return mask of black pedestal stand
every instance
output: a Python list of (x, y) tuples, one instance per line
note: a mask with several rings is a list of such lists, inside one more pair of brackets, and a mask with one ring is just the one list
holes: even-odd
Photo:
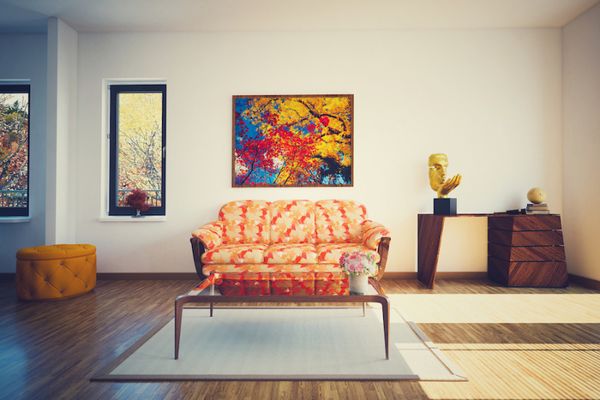
[(457, 198), (434, 198), (434, 215), (457, 215)]

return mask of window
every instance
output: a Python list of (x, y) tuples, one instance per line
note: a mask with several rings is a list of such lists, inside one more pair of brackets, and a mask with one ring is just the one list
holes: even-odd
[(147, 215), (165, 215), (166, 119), (166, 84), (154, 84), (150, 85), (110, 85), (110, 146), (109, 215), (133, 215), (136, 211), (126, 204), (127, 196), (135, 189), (143, 190), (147, 195), (147, 203), (151, 208), (141, 213)]
[(6, 85), (0, 84), (0, 216), (29, 216), (29, 107), (30, 85)]

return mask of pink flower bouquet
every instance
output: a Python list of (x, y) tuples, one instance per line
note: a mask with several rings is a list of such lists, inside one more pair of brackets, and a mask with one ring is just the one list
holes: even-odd
[(362, 253), (357, 251), (358, 252), (344, 252), (340, 258), (339, 263), (343, 270), (350, 275), (354, 275), (356, 276), (363, 275), (372, 276), (376, 275), (378, 267), (377, 266), (374, 255)]

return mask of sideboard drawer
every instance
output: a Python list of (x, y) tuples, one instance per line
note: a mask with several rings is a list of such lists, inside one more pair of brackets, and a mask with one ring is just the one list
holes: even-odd
[(563, 245), (563, 238), (562, 231), (558, 230), (536, 231), (508, 231), (504, 230), (490, 229), (488, 232), (488, 239), (490, 243), (493, 243), (508, 246), (552, 246)]
[(528, 231), (551, 230), (561, 230), (561, 220), (559, 215), (549, 214), (547, 215), (498, 215), (490, 216), (488, 220), (490, 230), (491, 229), (495, 229), (513, 231)]
[(564, 261), (565, 259), (564, 247), (560, 246), (524, 246), (520, 247), (516, 246), (506, 246), (492, 243), (488, 243), (488, 255), (502, 260), (513, 261)]
[(511, 262), (490, 257), (488, 261), (489, 274), (491, 279), (508, 286), (519, 287), (565, 287), (568, 283), (568, 276), (565, 262), (558, 261), (542, 262)]

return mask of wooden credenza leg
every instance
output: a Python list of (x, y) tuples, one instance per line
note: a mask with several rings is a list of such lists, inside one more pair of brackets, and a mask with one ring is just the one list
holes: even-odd
[(444, 222), (444, 216), (440, 215), (422, 214), (418, 214), (418, 279), (422, 284), (428, 288), (433, 288), (439, 255), (440, 245)]

